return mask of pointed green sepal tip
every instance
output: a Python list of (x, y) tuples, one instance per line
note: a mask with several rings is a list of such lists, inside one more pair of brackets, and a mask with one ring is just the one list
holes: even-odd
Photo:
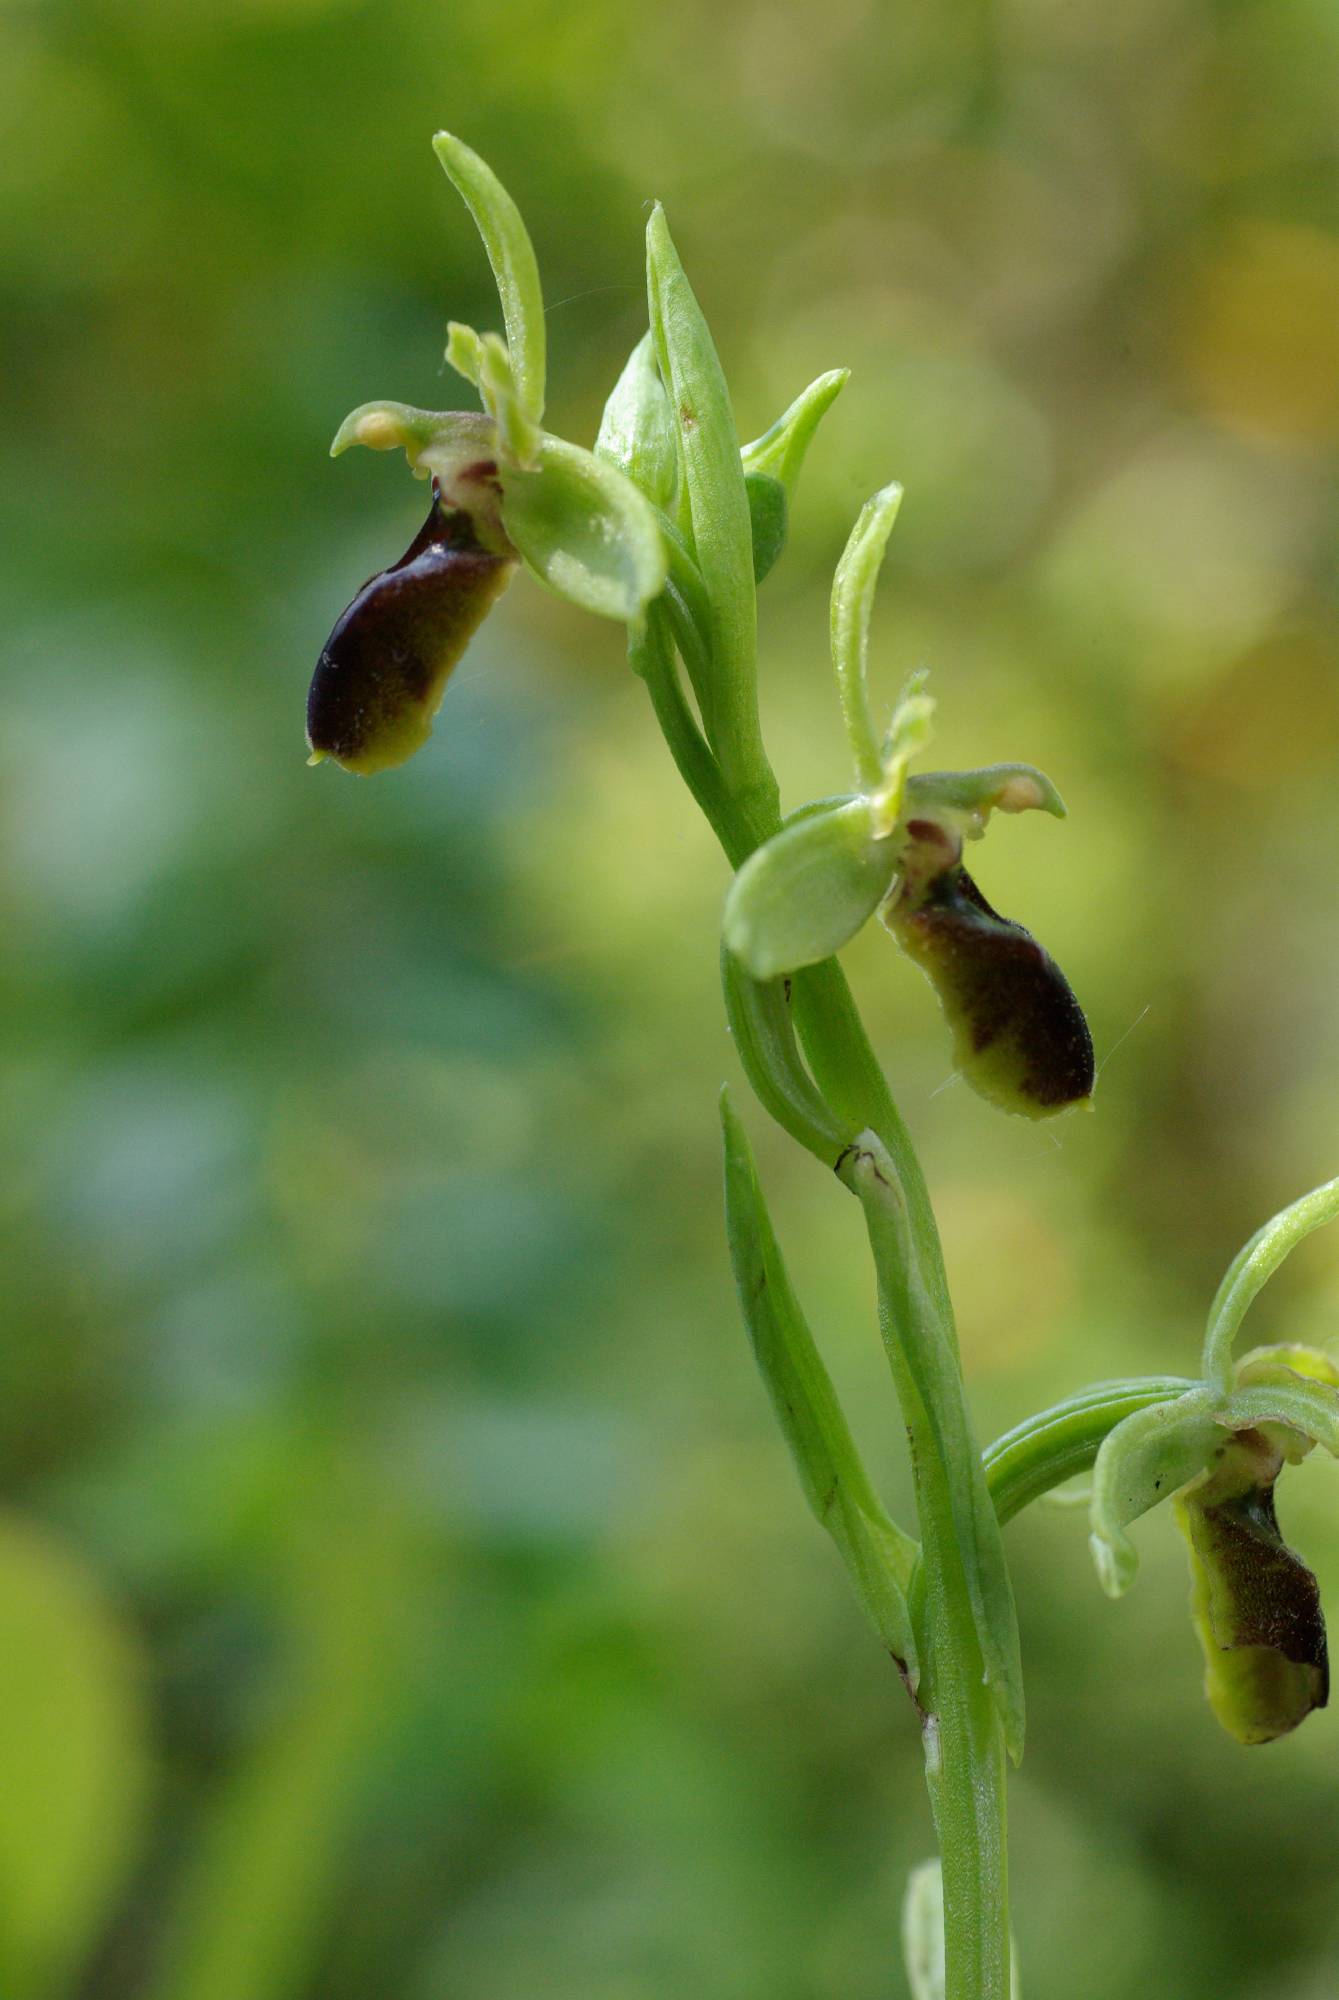
[(469, 209), (479, 231), (497, 284), (516, 384), (525, 412), (535, 424), (542, 418), (545, 398), (546, 334), (542, 292), (534, 249), (516, 204), (486, 162), (463, 141), (448, 132), (438, 132), (432, 141), (434, 153)]
[(329, 757), (351, 772), (368, 775), (403, 764), (428, 738), (448, 680), (478, 626), (509, 580), (515, 562), (482, 546), (468, 513), (441, 505), (436, 493), (426, 523), (399, 561), (370, 580), (341, 615), (321, 653), (308, 695), (307, 734), (312, 764)]
[(1316, 1578), (1280, 1535), (1274, 1500), (1275, 1481), (1289, 1451), (1268, 1426), (1234, 1435), (1215, 1468), (1177, 1498), (1175, 1513), (1189, 1546), (1192, 1575), (1192, 1614), (1205, 1659), (1205, 1692), (1217, 1720), (1237, 1741), (1249, 1745), (1269, 1742), (1291, 1732), (1314, 1710), (1328, 1703), (1329, 1675), (1326, 1633)]

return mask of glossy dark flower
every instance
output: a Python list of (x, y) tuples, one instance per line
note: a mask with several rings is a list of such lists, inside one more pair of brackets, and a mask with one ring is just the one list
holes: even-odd
[(961, 840), (937, 821), (917, 818), (907, 822), (898, 886), (884, 907), (884, 921), (904, 951), (930, 978), (952, 1033), (955, 1065), (977, 1092), (1005, 1110), (1040, 1119), (1090, 1097), (1094, 1080), (1093, 1044), (1082, 1009), (1055, 960), (1024, 927), (996, 913), (961, 863)]
[(480, 623), (507, 584), (516, 561), (483, 548), (470, 513), (444, 504), (434, 481), (432, 504), (424, 525), (400, 559), (367, 582), (339, 618), (321, 654), (309, 691), (306, 731), (314, 762), (330, 757), (347, 769), (365, 775), (401, 765), (427, 740), (448, 679)]

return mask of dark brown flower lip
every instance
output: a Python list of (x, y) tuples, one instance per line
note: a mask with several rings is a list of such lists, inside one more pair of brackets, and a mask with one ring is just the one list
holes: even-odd
[[(403, 554), (364, 585), (338, 619), (320, 655), (308, 695), (307, 734), (314, 762), (329, 756), (346, 768), (366, 775), (401, 764), (427, 739), (448, 678), (478, 626), (509, 578), (514, 562), (483, 547), (470, 512), (444, 503), (434, 481), (432, 504), (424, 523)], [(472, 470), (484, 484), (496, 468), (483, 461)]]

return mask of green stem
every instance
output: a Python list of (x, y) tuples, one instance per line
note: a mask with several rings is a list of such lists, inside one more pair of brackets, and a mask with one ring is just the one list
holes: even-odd
[[(924, 1672), (919, 1692), (927, 1756), (927, 1778), (941, 1849), (944, 1890), (947, 2000), (1009, 2000), (1010, 1958), (1007, 1890), (1005, 1733), (999, 1704), (1000, 1660), (984, 1658), (980, 1570), (975, 1595), (963, 1551), (965, 1502), (941, 1456), (945, 1424), (951, 1419), (957, 1439), (971, 1441), (941, 1245), (924, 1178), (910, 1136), (897, 1110), (836, 960), (803, 970), (792, 983), (793, 1016), (818, 1093), (841, 1119), (873, 1135), (885, 1151), (905, 1208), (898, 1245), (877, 1259), (884, 1296), (893, 1266), (917, 1289), (928, 1336), (893, 1328), (896, 1312), (886, 1307), (885, 1341), (912, 1444), (922, 1542)], [(745, 782), (727, 771), (707, 743), (683, 696), (665, 616), (655, 608), (632, 652), (676, 765), (736, 869), (779, 825), (771, 774), (754, 731)], [(941, 1373), (928, 1385), (916, 1381), (909, 1357), (928, 1337), (941, 1357)], [(1016, 1643), (1011, 1599), (994, 1614)], [(982, 1474), (972, 1505), (984, 1497), (992, 1531), (996, 1526)], [(1001, 1559), (997, 1576), (1009, 1587)], [(985, 1533), (977, 1511), (972, 1527)]]
[(944, 1898), (946, 2000), (1007, 2000), (1011, 1990), (1007, 1836), (1007, 1771), (999, 1716), (982, 1683), (980, 1659), (950, 1548), (926, 1541), (924, 1558), (927, 1576), (928, 1679), (933, 1681), (934, 1709), (925, 1722), (926, 1777), (940, 1847)]

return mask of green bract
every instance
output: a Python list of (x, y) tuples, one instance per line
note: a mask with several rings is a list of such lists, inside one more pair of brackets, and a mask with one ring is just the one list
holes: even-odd
[(649, 330), (634, 348), (605, 406), (594, 452), (623, 471), (656, 506), (672, 512), (677, 485), (677, 448), (667, 395), (656, 367), (652, 337)]
[(727, 899), (724, 923), (725, 944), (742, 959), (754, 979), (769, 980), (830, 956), (848, 942), (888, 894), (900, 851), (896, 839), (875, 836), (870, 801), (857, 797), (798, 819), (758, 850), (736, 876)]

